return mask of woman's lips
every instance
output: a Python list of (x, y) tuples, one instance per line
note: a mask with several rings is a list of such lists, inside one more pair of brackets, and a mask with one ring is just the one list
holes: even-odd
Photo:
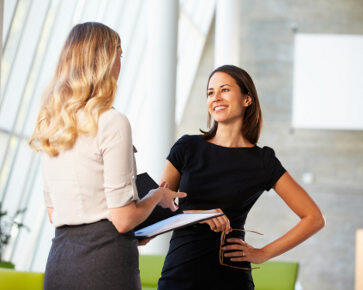
[(228, 106), (223, 106), (222, 105), (214, 107), (213, 111), (218, 112), (219, 112), (226, 109)]

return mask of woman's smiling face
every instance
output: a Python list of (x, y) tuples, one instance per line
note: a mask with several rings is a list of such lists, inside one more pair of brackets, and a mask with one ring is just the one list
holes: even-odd
[(238, 119), (242, 120), (245, 108), (250, 105), (251, 99), (248, 95), (243, 96), (240, 88), (236, 82), (233, 77), (226, 73), (222, 72), (216, 72), (211, 77), (208, 85), (207, 96), (207, 104), (208, 110), (213, 119), (218, 122), (225, 122), (227, 123)]

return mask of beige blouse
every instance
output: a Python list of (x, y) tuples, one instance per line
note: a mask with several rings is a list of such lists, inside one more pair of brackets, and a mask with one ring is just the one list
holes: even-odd
[(132, 141), (130, 124), (126, 116), (112, 108), (112, 109), (103, 113), (99, 118), (97, 135), (93, 137), (79, 136), (72, 148), (61, 152), (55, 157), (50, 157), (42, 152), (42, 170), (45, 206), (54, 208), (52, 219), (55, 227), (66, 225), (75, 225), (94, 222), (104, 219), (110, 219), (108, 208), (117, 208), (139, 199), (135, 183), (136, 169)]

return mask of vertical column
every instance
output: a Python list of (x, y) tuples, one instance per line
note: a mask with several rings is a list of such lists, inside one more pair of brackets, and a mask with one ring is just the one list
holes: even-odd
[(178, 0), (149, 0), (148, 19), (148, 41), (147, 45), (148, 59), (147, 88), (147, 99), (146, 103), (148, 115), (145, 119), (147, 130), (144, 132), (147, 137), (147, 148), (144, 148), (144, 153), (148, 153), (145, 157), (148, 170), (154, 178), (159, 179), (160, 175), (165, 163), (165, 158), (174, 139), (175, 125), (175, 102), (176, 80), (177, 50), (178, 7)]
[(241, 0), (217, 0), (216, 8), (215, 49), (215, 67), (217, 67), (226, 64), (232, 64), (240, 67), (240, 44), (241, 26), (240, 22), (241, 12)]
[(356, 232), (356, 248), (355, 267), (355, 290), (363, 289), (363, 229), (358, 229)]
[[(1, 67), (2, 52), (3, 42), (2, 44), (3, 34), (3, 26), (4, 4), (4, 0), (0, 0), (0, 69)], [(1, 105), (1, 100), (3, 96), (0, 96), (0, 103)], [(1, 69), (0, 70), (0, 80), (1, 78)], [(1, 87), (0, 90), (1, 92)]]
[[(143, 131), (144, 139), (142, 150), (143, 162), (150, 175), (159, 183), (161, 174), (164, 167), (167, 155), (174, 140), (175, 124), (175, 105), (176, 83), (177, 47), (178, 15), (178, 0), (148, 0), (148, 34), (147, 51), (148, 55), (147, 80), (147, 87), (146, 114), (144, 117)], [(168, 235), (162, 235), (151, 242), (145, 247), (140, 248), (141, 252), (146, 253), (162, 253), (166, 251), (168, 247)]]

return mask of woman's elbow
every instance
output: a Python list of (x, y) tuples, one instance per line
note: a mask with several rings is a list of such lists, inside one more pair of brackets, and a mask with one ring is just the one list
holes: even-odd
[(134, 228), (132, 224), (125, 222), (120, 223), (120, 222), (117, 223), (113, 222), (113, 224), (118, 232), (122, 234), (122, 233), (126, 233), (130, 231)]
[(122, 227), (116, 228), (119, 233), (122, 234), (126, 233), (132, 230), (132, 229), (133, 228), (129, 227), (125, 226), (127, 227)]
[(325, 227), (326, 223), (326, 221), (323, 215), (322, 214), (319, 220), (319, 222), (320, 228), (321, 228)]
[(128, 205), (110, 209), (110, 219), (118, 232), (121, 233), (126, 233), (130, 231), (136, 226), (135, 221), (135, 207), (134, 203), (133, 203), (128, 204)]
[(321, 230), (326, 224), (326, 222), (324, 217), (321, 213), (319, 214), (314, 216), (313, 218), (314, 228), (316, 228), (317, 231)]

